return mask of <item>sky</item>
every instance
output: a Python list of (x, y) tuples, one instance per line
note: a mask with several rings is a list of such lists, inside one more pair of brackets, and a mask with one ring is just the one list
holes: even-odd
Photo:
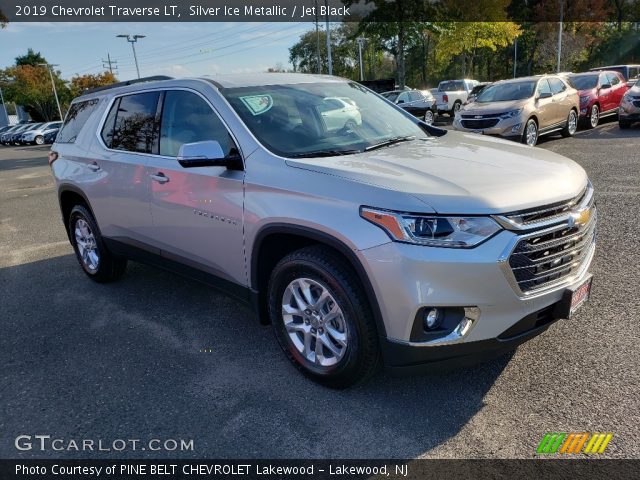
[(297, 41), (301, 33), (316, 28), (313, 23), (148, 23), (11, 23), (0, 32), (0, 69), (13, 64), (16, 56), (26, 53), (28, 48), (41, 53), (49, 63), (60, 65), (55, 68), (61, 71), (63, 78), (68, 79), (77, 74), (96, 73), (103, 71), (102, 60), (106, 60), (108, 55), (117, 62), (117, 77), (121, 80), (135, 78), (136, 74), (131, 45), (124, 38), (116, 38), (117, 34), (146, 35), (136, 45), (141, 76), (166, 75), (177, 77), (231, 73), (263, 72), (279, 64), (290, 68), (288, 48)]

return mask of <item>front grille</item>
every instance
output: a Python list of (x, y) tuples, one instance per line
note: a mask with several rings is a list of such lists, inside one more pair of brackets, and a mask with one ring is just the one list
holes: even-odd
[(597, 214), (594, 206), (592, 206), (592, 214), (586, 224), (570, 226), (569, 223), (526, 236), (519, 240), (509, 258), (509, 265), (519, 288), (523, 292), (531, 292), (562, 281), (575, 275), (580, 271), (589, 257), (595, 240)]
[(566, 217), (573, 208), (585, 200), (587, 195), (591, 193), (588, 188), (581, 192), (578, 196), (570, 200), (558, 202), (544, 207), (537, 207), (516, 212), (505, 216), (506, 219), (515, 224), (520, 228), (534, 227), (538, 224), (542, 222), (548, 223)]
[(473, 129), (482, 129), (494, 127), (499, 121), (499, 119), (494, 118), (492, 119), (477, 119), (469, 120), (467, 119), (461, 120), (461, 123), (464, 128)]
[(636, 107), (640, 107), (640, 100), (636, 100), (638, 101), (634, 101), (633, 104)]
[(480, 119), (495, 118), (499, 116), (499, 114), (498, 114), (492, 113), (494, 114), (485, 114), (481, 115), (471, 114), (461, 114), (461, 118), (464, 119)]

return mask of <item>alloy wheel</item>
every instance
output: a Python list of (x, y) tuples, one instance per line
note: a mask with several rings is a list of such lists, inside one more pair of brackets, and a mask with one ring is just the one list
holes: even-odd
[(536, 123), (532, 121), (527, 124), (526, 131), (526, 144), (530, 146), (535, 146), (537, 142), (537, 128)]
[(349, 334), (346, 321), (341, 308), (332, 294), (326, 287), (314, 280), (307, 278), (298, 278), (290, 282), (284, 291), (282, 301), (282, 318), (289, 340), (299, 353), (310, 363), (323, 367), (329, 367), (338, 363), (344, 356), (348, 348)]
[(593, 105), (592, 110), (591, 108), (590, 123), (591, 127), (594, 128), (598, 125), (599, 121), (599, 110), (597, 106), (598, 105)]
[(42, 145), (44, 144), (44, 140), (43, 136), (37, 136), (35, 139), (35, 143), (38, 145)]
[(576, 132), (577, 128), (577, 117), (576, 113), (573, 109), (569, 114), (568, 123), (568, 131), (570, 135), (572, 135)]
[(424, 122), (428, 124), (428, 125), (432, 125), (434, 121), (434, 115), (432, 111), (431, 110), (427, 110), (425, 113), (424, 118)]
[(81, 218), (76, 221), (74, 234), (80, 258), (84, 266), (89, 272), (94, 273), (99, 269), (100, 257), (97, 247), (96, 238), (89, 225), (84, 219)]

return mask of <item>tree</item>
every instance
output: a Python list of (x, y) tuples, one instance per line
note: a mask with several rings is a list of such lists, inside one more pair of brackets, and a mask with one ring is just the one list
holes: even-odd
[(40, 64), (47, 63), (44, 57), (39, 52), (35, 53), (33, 49), (29, 48), (26, 54), (15, 58), (15, 66), (23, 66), (27, 65), (36, 66)]
[[(331, 42), (333, 69), (334, 75), (350, 78), (356, 78), (358, 65), (357, 52), (357, 45), (355, 41), (355, 37), (357, 30), (357, 24), (349, 23), (344, 23), (339, 26), (331, 29)], [(289, 48), (290, 56), (290, 61), (293, 65), (295, 71), (305, 73), (317, 73), (317, 38), (315, 29), (304, 33), (296, 44)], [(320, 31), (320, 58), (321, 72), (328, 63), (326, 44), (326, 35), (324, 31)]]
[[(512, 22), (453, 22), (453, 27), (444, 31), (440, 38), (438, 56), (448, 58), (462, 54), (463, 66), (461, 75), (466, 76), (468, 72), (473, 72), (474, 62), (479, 49), (487, 49), (494, 53), (500, 47), (505, 47), (512, 44), (515, 39), (522, 34), (520, 26)], [(469, 60), (468, 67), (466, 61), (467, 57)]]
[(109, 71), (106, 71), (100, 74), (93, 74), (77, 75), (72, 78), (70, 84), (71, 97), (77, 97), (87, 90), (116, 83), (117, 79), (114, 74)]
[(5, 28), (8, 22), (8, 20), (7, 18), (2, 11), (1, 9), (0, 11), (0, 28)]

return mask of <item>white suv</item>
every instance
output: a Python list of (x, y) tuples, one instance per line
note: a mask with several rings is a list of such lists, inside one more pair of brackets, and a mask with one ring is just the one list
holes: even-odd
[[(278, 341), (295, 367), (316, 381), (334, 387), (345, 387), (370, 377), (381, 364), (395, 370), (435, 369), (441, 363), (463, 363), (503, 352), (544, 331), (555, 319), (566, 318), (588, 298), (591, 281), (588, 269), (594, 254), (596, 218), (592, 188), (582, 167), (556, 154), (491, 138), (434, 129), (356, 82), (325, 76), (271, 73), (196, 79), (142, 81), (99, 89), (74, 100), (49, 157), (57, 186), (63, 221), (82, 268), (89, 277), (100, 282), (115, 280), (123, 274), (128, 258), (158, 265), (215, 286), (254, 307), (261, 321), (273, 325)], [(327, 99), (340, 99), (359, 113), (334, 117), (345, 121), (342, 127), (326, 123)]]

